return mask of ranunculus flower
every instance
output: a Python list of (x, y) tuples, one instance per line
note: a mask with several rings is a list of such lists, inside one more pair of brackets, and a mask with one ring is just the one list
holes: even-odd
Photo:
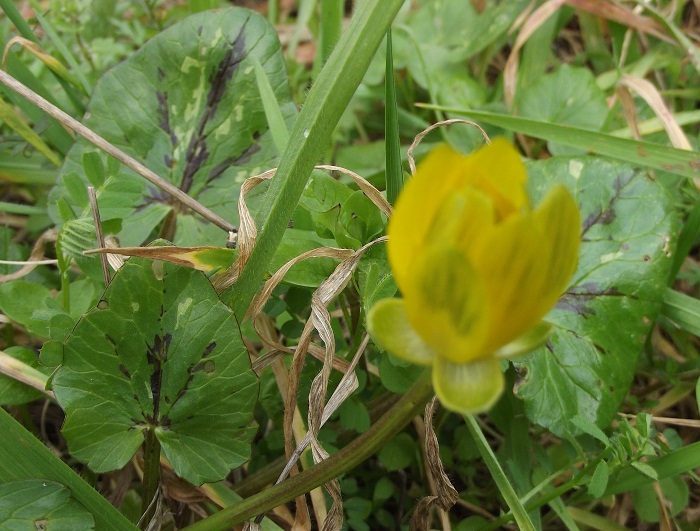
[(397, 357), (420, 365), (431, 365), (434, 390), (445, 407), (461, 413), (477, 413), (490, 409), (503, 391), (504, 381), (499, 360), (525, 353), (544, 341), (551, 325), (541, 321), (565, 290), (576, 268), (580, 236), (580, 219), (577, 203), (564, 186), (554, 186), (537, 207), (532, 210), (526, 189), (526, 170), (515, 148), (503, 138), (465, 158), (446, 146), (436, 148), (419, 167), (400, 195), (388, 228), (388, 255), (395, 279), (403, 298), (382, 299), (370, 311), (368, 318), (370, 332), (379, 345)]

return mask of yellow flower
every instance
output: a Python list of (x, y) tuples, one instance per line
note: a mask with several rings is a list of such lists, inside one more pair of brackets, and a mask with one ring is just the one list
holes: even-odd
[(526, 190), (526, 170), (516, 150), (504, 139), (498, 139), (466, 158), (445, 146), (435, 149), (419, 167), (400, 195), (388, 228), (388, 258), (403, 299), (383, 299), (374, 306), (368, 316), (370, 332), (381, 346), (399, 358), (421, 365), (432, 365), (433, 387), (444, 406), (461, 413), (477, 413), (490, 409), (503, 391), (504, 381), (499, 360), (525, 353), (543, 342), (551, 325), (541, 321), (565, 290), (576, 268), (580, 235), (580, 217), (576, 203), (564, 186), (554, 186), (537, 208), (532, 209)]

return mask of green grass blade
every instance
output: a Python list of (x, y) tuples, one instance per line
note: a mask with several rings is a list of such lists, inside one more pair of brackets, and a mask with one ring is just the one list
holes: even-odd
[[(86, 77), (81, 70), (77, 60), (46, 19), (41, 14), (41, 8), (35, 0), (32, 0), (31, 3), (34, 10), (35, 17), (46, 33), (48, 38), (71, 68), (71, 70), (80, 83), (79, 89), (85, 94), (88, 95), (92, 93), (92, 87)], [(85, 111), (85, 106), (80, 95), (76, 91), (70, 83), (57, 75), (58, 80), (77, 111), (82, 115)]]
[(7, 101), (0, 97), (0, 120), (13, 130), (45, 157), (53, 164), (59, 168), (62, 164), (61, 160), (22, 117), (16, 111)]
[(15, 26), (19, 32), (21, 36), (38, 44), (39, 41), (29, 25), (23, 18), (17, 9), (12, 0), (0, 0), (0, 7), (6, 15)]
[[(54, 118), (46, 117), (45, 113), (7, 87), (1, 86), (0, 94), (4, 94), (5, 98), (21, 110), (28, 120), (35, 124), (48, 120), (49, 124), (42, 132), (42, 138), (55, 149), (64, 156), (76, 141)], [(61, 107), (60, 103), (53, 94), (14, 53), (8, 53), (6, 57), (6, 71), (16, 79), (35, 92), (55, 105)]]
[(365, 73), (375, 52), (404, 0), (386, 0), (364, 4), (362, 9), (357, 10), (347, 29), (314, 84), (292, 130), (287, 148), (282, 156), (276, 176), (272, 180), (258, 215), (259, 234), (257, 243), (236, 285), (222, 296), (223, 300), (231, 305), (239, 319), (243, 317), (261, 281), (271, 259), (281, 239), (306, 184), (310, 172), (319, 159), (337, 123)]
[(321, 9), (321, 42), (322, 64), (326, 62), (330, 56), (341, 35), (344, 4), (344, 0), (322, 0)]
[(662, 308), (662, 314), (674, 322), (683, 329), (695, 335), (700, 337), (700, 301), (692, 297), (668, 288), (664, 295), (664, 300)]
[(54, 185), (56, 181), (58, 173), (58, 169), (54, 167), (45, 165), (45, 158), (36, 152), (31, 153), (28, 157), (19, 157), (8, 150), (2, 150), (0, 153), (0, 182), (27, 185)]
[(690, 178), (700, 178), (700, 153), (693, 151), (686, 151), (657, 144), (646, 142), (620, 138), (604, 133), (503, 114), (472, 110), (451, 108), (429, 105), (420, 105), (425, 108), (440, 109), (447, 112), (459, 113), (476, 120), (481, 120), (492, 125), (546, 140), (579, 148), (589, 152), (628, 162), (636, 165), (675, 173)]
[(26, 479), (44, 479), (56, 481), (69, 488), (73, 497), (92, 513), (95, 519), (96, 529), (119, 531), (138, 529), (104, 498), (56, 456), (43, 444), (16, 421), (4, 410), (0, 408), (0, 477), (0, 483)]
[(280, 154), (286, 149), (289, 135), (283, 116), (273, 90), (261, 64), (255, 56), (251, 55), (254, 66), (257, 85), (259, 90), (267, 120), (273, 140)]
[(534, 531), (535, 528), (525, 509), (506, 476), (475, 418), (473, 415), (465, 415), (464, 418), (468, 428), (477, 446), (482, 458), (487, 466), (496, 485), (511, 511), (515, 520), (522, 531)]
[(299, 4), (295, 26), (287, 48), (287, 53), (288, 57), (295, 57), (296, 50), (303, 31), (307, 27), (316, 7), (316, 0), (302, 0)]
[(673, 283), (685, 260), (697, 240), (698, 235), (700, 235), (700, 201), (697, 201), (684, 224), (678, 239), (672, 265), (669, 274), (669, 286)]
[(387, 31), (386, 60), (385, 93), (385, 138), (386, 160), (386, 184), (387, 198), (390, 204), (394, 204), (403, 186), (404, 181), (401, 160), (398, 115), (393, 64), (392, 39), (391, 31)]

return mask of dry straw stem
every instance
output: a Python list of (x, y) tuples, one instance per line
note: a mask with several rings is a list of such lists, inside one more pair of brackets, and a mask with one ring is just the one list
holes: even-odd
[(81, 91), (85, 92), (83, 88), (66, 67), (57, 59), (43, 50), (38, 44), (30, 40), (20, 36), (16, 36), (9, 40), (5, 47), (2, 61), (4, 70), (6, 67), (6, 60), (11, 48), (14, 44), (18, 44), (28, 51), (47, 66), (47, 67), (61, 78), (79, 87)]
[[(344, 375), (325, 406), (321, 420), (321, 425), (324, 425), (330, 417), (357, 388), (358, 384), (354, 371), (369, 342), (369, 336), (365, 335), (349, 366), (348, 370)], [(276, 484), (286, 479), (294, 465), (310, 443), (310, 436), (308, 432), (297, 446), (292, 455), (276, 482)]]
[[(285, 452), (290, 460), (293, 454), (292, 432), (293, 414), (295, 410), (301, 373), (312, 332), (316, 330), (324, 344), (325, 352), (323, 367), (321, 371), (312, 382), (309, 399), (308, 424), (310, 441), (314, 463), (318, 463), (329, 457), (316, 437), (322, 425), (328, 382), (332, 368), (335, 349), (335, 341), (329, 314), (326, 308), (330, 303), (345, 287), (365, 250), (370, 246), (385, 239), (381, 238), (364, 246), (340, 263), (328, 279), (322, 283), (312, 295), (311, 306), (311, 317), (306, 323), (290, 367), (284, 416)], [(325, 485), (334, 502), (322, 529), (336, 529), (342, 521), (342, 500), (337, 479), (334, 479)]]
[[(95, 226), (95, 230), (97, 243), (100, 248), (104, 248), (106, 245), (103, 233), (96, 192), (94, 187), (88, 185), (88, 195), (91, 209)], [(105, 283), (105, 287), (109, 286), (111, 279), (108, 264), (108, 259), (106, 254), (100, 254), (100, 259), (103, 276)]]
[(667, 36), (659, 24), (651, 18), (642, 16), (630, 9), (610, 2), (595, 0), (550, 0), (542, 5), (528, 16), (522, 25), (506, 63), (504, 70), (504, 94), (507, 107), (512, 110), (517, 83), (517, 77), (519, 65), (519, 52), (526, 42), (544, 22), (565, 4), (608, 20), (614, 21), (636, 30), (653, 35), (662, 40), (675, 44), (674, 40)]
[[(282, 398), (286, 397), (287, 393), (288, 372), (284, 363), (281, 358), (276, 358), (271, 367), (278, 387), (279, 392)], [(323, 492), (321, 486), (313, 489), (309, 493), (317, 522), (323, 522), (327, 515), (327, 509)], [(308, 508), (302, 497), (298, 497), (296, 501), (296, 516), (289, 516), (289, 521), (300, 526), (302, 521), (309, 521)], [(294, 414), (293, 429), (295, 440), (299, 445), (307, 434), (301, 414), (298, 408), (295, 408)], [(257, 319), (259, 327), (263, 329), (266, 336), (271, 337), (277, 335), (273, 320), (265, 314), (261, 314)], [(263, 517), (262, 513), (256, 518), (256, 522), (261, 522)], [(302, 460), (302, 465), (304, 469), (308, 469), (307, 462)], [(285, 506), (275, 508), (280, 509)]]
[(0, 373), (12, 379), (23, 383), (41, 392), (52, 399), (55, 398), (54, 393), (46, 388), (47, 376), (30, 366), (20, 361), (0, 350)]
[(353, 179), (353, 180), (364, 194), (372, 201), (374, 205), (388, 217), (392, 215), (393, 211), (392, 207), (377, 188), (372, 185), (365, 179), (356, 173), (342, 167), (330, 165), (319, 165), (314, 168), (331, 171), (337, 171), (346, 175)]
[[(250, 191), (263, 182), (272, 179), (278, 168), (274, 168), (255, 176), (247, 178), (242, 185), (239, 194), (238, 208), (240, 223), (238, 233), (237, 244), (239, 251), (239, 256), (235, 263), (215, 282), (216, 291), (221, 292), (234, 284), (248, 261), (255, 245), (257, 238), (257, 227), (251, 213), (247, 206), (245, 198)], [(393, 211), (391, 206), (377, 189), (361, 176), (345, 168), (329, 165), (317, 165), (315, 169), (340, 172), (351, 177), (360, 189), (386, 216), (390, 217)], [(247, 314), (256, 313), (249, 309)]]
[(451, 529), (448, 513), (449, 509), (459, 500), (459, 495), (452, 485), (444, 470), (439, 454), (439, 446), (433, 426), (433, 416), (439, 404), (437, 397), (433, 397), (431, 401), (425, 407), (424, 419), (418, 416), (413, 420), (423, 451), (423, 459), (430, 495), (422, 500), (416, 508), (411, 520), (410, 529), (427, 529), (420, 526), (422, 522), (429, 522), (433, 507), (438, 505), (438, 514), (443, 530), (447, 531)]
[(475, 122), (462, 119), (447, 119), (433, 124), (425, 129), (416, 136), (407, 151), (407, 158), (412, 175), (416, 173), (416, 165), (413, 156), (413, 152), (427, 134), (438, 127), (450, 125), (458, 123), (463, 124), (470, 125), (478, 129), (484, 138), (486, 144), (490, 144), (490, 140), (488, 136), (481, 126)]
[(456, 502), (459, 498), (459, 494), (453, 486), (445, 472), (439, 453), (439, 444), (433, 426), (433, 416), (439, 406), (438, 397), (434, 397), (426, 406), (425, 411), (425, 456), (428, 464), (428, 468), (427, 472), (435, 483), (437, 500), (435, 501), (443, 510), (448, 511)]
[[(700, 429), (700, 420), (658, 416), (652, 415), (650, 419), (654, 422), (665, 424), (688, 427), (698, 429)], [(636, 420), (637, 416), (636, 414), (617, 413), (620, 416), (632, 420)]]
[(215, 225), (228, 232), (236, 231), (236, 227), (213, 212), (172, 184), (92, 131), (57, 107), (40, 96), (5, 72), (0, 69), (0, 82), (14, 91), (38, 107), (57, 120), (63, 125), (77, 133), (97, 147), (112, 156), (126, 166), (153, 184)]
[[(37, 240), (34, 245), (29, 258), (26, 262), (17, 262), (17, 264), (22, 264), (23, 267), (12, 273), (0, 275), (0, 284), (21, 278), (25, 276), (35, 269), (39, 265), (57, 264), (57, 260), (44, 260), (44, 248), (46, 243), (55, 242), (58, 235), (58, 229), (52, 228), (44, 232)], [(7, 260), (1, 263), (8, 264)]]
[[(296, 405), (300, 376), (307, 351), (323, 361), (323, 368), (313, 381), (309, 398), (308, 431), (300, 443), (299, 455), (307, 445), (311, 445), (314, 462), (318, 463), (329, 456), (318, 441), (317, 435), (324, 422), (355, 389), (357, 385), (354, 369), (356, 361), (348, 367), (343, 367), (340, 361), (345, 361), (335, 355), (335, 341), (327, 306), (347, 285), (364, 251), (370, 246), (386, 238), (380, 238), (356, 251), (337, 248), (319, 248), (301, 254), (286, 263), (267, 280), (262, 290), (253, 300), (246, 314), (252, 320), (258, 334), (270, 352), (253, 363), (254, 370), (259, 371), (267, 364), (276, 361), (282, 352), (293, 353), (293, 358), (286, 384), (284, 422), (285, 442), (285, 452), (290, 461), (283, 475), (298, 473), (296, 463), (298, 459), (293, 444), (295, 436), (295, 416), (299, 414)], [(293, 349), (280, 344), (269, 332), (266, 321), (260, 317), (264, 306), (269, 299), (274, 289), (283, 279), (291, 267), (304, 260), (318, 257), (333, 258), (342, 260), (328, 279), (322, 283), (312, 296), (311, 318), (307, 320), (297, 346)], [(239, 258), (216, 283), (216, 290), (221, 291), (232, 285), (238, 277), (249, 259), (257, 241), (257, 229), (255, 221), (246, 204), (246, 196), (253, 188), (274, 176), (277, 169), (271, 169), (259, 175), (246, 179), (241, 187), (238, 204), (240, 223), (238, 238)], [(378, 190), (358, 174), (338, 166), (320, 165), (315, 169), (341, 172), (349, 176), (372, 202), (388, 217), (393, 213), (392, 208)], [(333, 501), (330, 511), (325, 516), (322, 529), (338, 529), (342, 524), (342, 499), (337, 478), (326, 483), (326, 488)], [(334, 369), (344, 369), (344, 377), (328, 403), (325, 402), (330, 372)], [(302, 499), (297, 498), (297, 519), (305, 520), (306, 508)], [(321, 349), (311, 343), (311, 337), (315, 329), (325, 346)], [(315, 504), (317, 515), (324, 510)]]
[[(639, 77), (627, 74), (623, 74), (617, 88), (622, 89), (617, 93), (624, 92), (634, 91), (646, 102), (656, 115), (666, 131), (673, 146), (679, 149), (688, 150), (692, 150), (692, 146), (671, 112), (666, 105), (658, 91), (651, 82)], [(630, 123), (630, 127), (639, 135), (635, 113), (634, 117)]]

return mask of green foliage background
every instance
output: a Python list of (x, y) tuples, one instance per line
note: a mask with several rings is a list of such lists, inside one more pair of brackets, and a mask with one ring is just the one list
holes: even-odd
[[(46, 520), (50, 525), (126, 529), (137, 523), (149, 488), (134, 482), (110, 504), (91, 487), (115, 497), (114, 478), (140, 470), (144, 434), (154, 433), (172, 470), (162, 475), (172, 516), (163, 526), (223, 530), (339, 476), (345, 522), (350, 529), (407, 528), (418, 499), (435, 492), (427, 478), (422, 431), (405, 426), (428, 399), (418, 392), (422, 371), (393, 358), (370, 343), (356, 371), (357, 387), (317, 435), (330, 457), (317, 466), (304, 454), (300, 477), (270, 488), (283, 464), (284, 385), (290, 357), (267, 366), (254, 360), (269, 351), (271, 337), (288, 349), (298, 348), (318, 294), (341, 259), (311, 258), (294, 265), (269, 298), (255, 327), (246, 312), (265, 280), (290, 259), (323, 246), (358, 250), (384, 235), (387, 218), (350, 178), (311, 169), (322, 160), (353, 170), (382, 190), (401, 187), (409, 143), (426, 127), (446, 117), (476, 120), (489, 135), (511, 136), (528, 159), (529, 191), (535, 204), (555, 182), (567, 186), (578, 201), (583, 218), (581, 258), (571, 285), (549, 317), (555, 328), (545, 346), (505, 367), (510, 390), (480, 423), (440, 411), (435, 422), (440, 458), (462, 501), (446, 513), (454, 529), (495, 529), (513, 520), (529, 529), (640, 527), (646, 523), (697, 530), (697, 516), (690, 510), (700, 466), (696, 389), (699, 381), (696, 243), (700, 229), (698, 202), (698, 54), (693, 40), (700, 16), (694, 3), (661, 1), (637, 14), (632, 4), (568, 2), (540, 23), (522, 45), (515, 46), (528, 2), (435, 0), (356, 2), (349, 27), (342, 31), (343, 2), (300, 0), (290, 12), (282, 1), (254, 2), (268, 16), (213, 0), (191, 0), (187, 3), (62, 0), (17, 4), (1, 0), (0, 34), (6, 44), (18, 34), (41, 48), (15, 43), (6, 55), (8, 73), (231, 223), (238, 224), (239, 193), (245, 179), (277, 166), (277, 175), (245, 196), (258, 230), (256, 244), (234, 286), (223, 289), (224, 270), (247, 249), (213, 254), (230, 236), (51, 118), (5, 86), (0, 87), (0, 177), (5, 185), (0, 198), (0, 260), (56, 259), (55, 263), (16, 273), (21, 266), (0, 263), (0, 310), (3, 315), (0, 404), (0, 526)], [(341, 295), (329, 301), (336, 365), (346, 367), (365, 337), (365, 314), (377, 300), (397, 294), (382, 242), (365, 250)], [(178, 246), (205, 246), (190, 256), (205, 272), (157, 260), (131, 257), (106, 289), (99, 257), (81, 253), (97, 246), (87, 186), (95, 187), (103, 232), (124, 247), (146, 246), (162, 237)], [(476, 128), (454, 124), (429, 134), (415, 151), (418, 158), (440, 141), (469, 153), (483, 142)], [(648, 80), (661, 91), (666, 112), (631, 93), (632, 108), (622, 108), (625, 75)], [(297, 408), (306, 420), (312, 380), (322, 371), (321, 362), (309, 356), (300, 375)], [(631, 516), (608, 508), (612, 495), (630, 500)], [(684, 134), (670, 137), (661, 119), (669, 115)], [(509, 79), (506, 60), (518, 50), (517, 76)], [(47, 399), (49, 417), (42, 421), (36, 407)], [(273, 22), (289, 28), (282, 46)], [(334, 370), (328, 383), (332, 393), (342, 376)], [(318, 43), (313, 59), (304, 63), (303, 53)], [(630, 122), (637, 123), (645, 139), (635, 139)], [(386, 90), (387, 70), (393, 73), (394, 90)], [(391, 53), (383, 36), (392, 27)], [(263, 528), (280, 528), (267, 518)]]

